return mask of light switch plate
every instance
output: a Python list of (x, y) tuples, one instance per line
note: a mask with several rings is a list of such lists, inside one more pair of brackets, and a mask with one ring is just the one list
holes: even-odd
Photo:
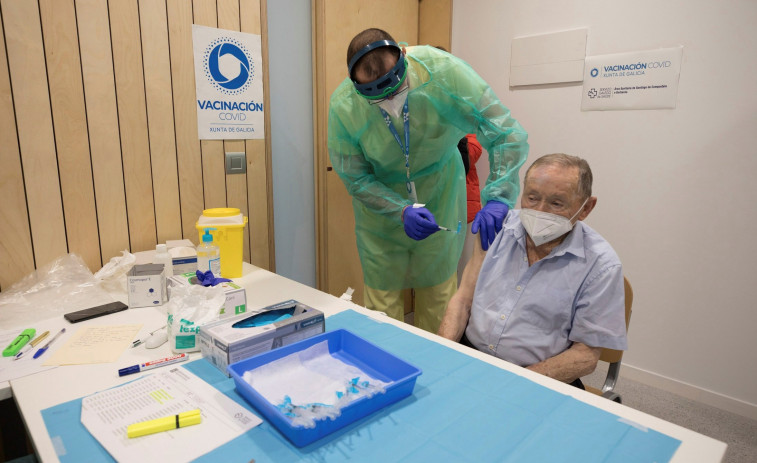
[(226, 152), (226, 174), (240, 174), (246, 172), (246, 161), (244, 152)]

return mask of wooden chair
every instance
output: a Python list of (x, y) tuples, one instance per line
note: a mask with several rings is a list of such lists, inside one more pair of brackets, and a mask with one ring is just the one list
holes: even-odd
[[(603, 349), (599, 360), (609, 363), (608, 372), (604, 383), (601, 390), (586, 385), (586, 390), (619, 403), (622, 403), (621, 396), (614, 391), (619, 375), (623, 351), (610, 349)], [(625, 307), (625, 317), (627, 331), (630, 322), (631, 310), (633, 299), (633, 291), (628, 279), (624, 277)]]

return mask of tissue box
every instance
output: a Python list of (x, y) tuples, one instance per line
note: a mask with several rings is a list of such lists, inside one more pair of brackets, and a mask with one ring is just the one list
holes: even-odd
[[(226, 318), (235, 315), (246, 313), (246, 294), (245, 289), (233, 282), (224, 282), (217, 285), (223, 288), (226, 294), (226, 300), (224, 306), (221, 311), (221, 318)], [(199, 283), (194, 272), (189, 272), (171, 277), (169, 281), (171, 285), (190, 285)]]
[(197, 257), (194, 244), (189, 240), (183, 239), (185, 240), (167, 240), (166, 243), (168, 250), (172, 257), (173, 269), (173, 274), (177, 275), (190, 272), (193, 273), (197, 270)]
[(127, 275), (127, 286), (129, 306), (133, 308), (137, 307), (141, 307), (162, 305), (167, 299), (166, 282), (164, 268), (163, 264), (144, 264), (133, 266)]
[[(202, 327), (199, 337), (200, 349), (203, 356), (228, 376), (227, 367), (231, 364), (273, 349), (300, 341), (324, 332), (325, 328), (324, 314), (318, 310), (294, 300), (290, 300), (264, 308), (258, 314), (245, 314), (213, 322)], [(292, 309), (292, 315), (284, 319), (260, 326), (237, 327), (233, 325), (242, 325), (268, 315), (279, 309), (283, 314)]]
[(195, 254), (194, 256), (176, 257), (172, 257), (173, 269), (174, 274), (194, 273), (197, 269), (197, 257)]

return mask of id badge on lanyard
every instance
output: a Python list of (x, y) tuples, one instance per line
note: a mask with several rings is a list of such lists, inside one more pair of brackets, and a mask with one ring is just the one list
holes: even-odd
[(409, 152), (409, 120), (408, 101), (407, 98), (404, 104), (402, 113), (403, 117), (405, 143), (403, 144), (398, 133), (392, 124), (390, 117), (383, 108), (378, 107), (383, 116), (388, 128), (401, 148), (405, 158), (406, 178), (406, 188), (408, 196), (408, 199), (414, 203), (418, 202), (417, 194), (414, 182), (410, 181)]
[(408, 195), (408, 199), (414, 203), (418, 203), (417, 195), (414, 182), (408, 181), (407, 180), (406, 184)]

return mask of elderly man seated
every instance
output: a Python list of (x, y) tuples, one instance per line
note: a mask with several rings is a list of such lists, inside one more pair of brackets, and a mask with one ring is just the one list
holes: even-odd
[(591, 373), (596, 366), (602, 348), (625, 350), (627, 346), (624, 312), (624, 288), (621, 262), (611, 246), (595, 231), (583, 222), (596, 205), (597, 199), (591, 195), (592, 174), (587, 162), (577, 157), (563, 154), (550, 154), (537, 159), (526, 172), (520, 210), (511, 210), (506, 217), (502, 229), (486, 253), (478, 245), (464, 272), (460, 287), (448, 304), (438, 334), (553, 378), (583, 388), (580, 377)]

